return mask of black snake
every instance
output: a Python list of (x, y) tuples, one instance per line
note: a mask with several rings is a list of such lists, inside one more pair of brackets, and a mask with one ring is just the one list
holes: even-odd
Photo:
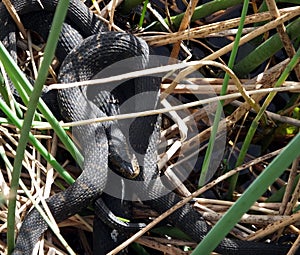
[[(66, 22), (76, 30), (85, 39), (83, 43), (73, 49), (67, 49), (65, 53), (66, 57), (60, 69), (59, 80), (63, 83), (90, 79), (106, 66), (125, 58), (140, 56), (144, 62), (136, 63), (139, 68), (146, 68), (149, 50), (145, 42), (129, 34), (113, 32), (107, 32), (103, 23), (98, 20), (80, 0), (72, 0), (70, 4)], [(90, 124), (77, 129), (79, 139), (83, 148), (84, 158), (84, 171), (72, 186), (66, 190), (51, 197), (47, 201), (49, 207), (53, 214), (55, 219), (59, 222), (78, 212), (98, 199), (107, 185), (107, 178), (108, 160), (110, 148), (109, 143), (109, 137), (122, 135), (119, 128), (114, 128), (115, 123)], [(156, 116), (136, 118), (129, 131), (129, 141), (133, 149), (143, 155), (138, 159), (141, 166), (141, 172), (136, 180), (143, 180), (137, 184), (136, 194), (146, 194), (149, 199), (145, 202), (161, 214), (182, 199), (174, 193), (167, 193), (165, 187), (158, 176), (156, 164), (157, 157), (157, 144), (159, 140), (159, 120)], [(91, 97), (85, 88), (72, 88), (59, 91), (58, 100), (63, 117), (68, 121), (73, 121), (103, 116), (106, 114), (94, 104), (104, 102), (104, 98), (92, 97), (88, 102), (87, 97)], [(208, 232), (210, 228), (199, 212), (189, 205), (185, 205), (168, 217), (168, 222), (185, 232), (196, 241), (200, 242)], [(47, 229), (47, 225), (34, 208), (25, 218), (18, 235), (14, 254), (31, 254), (33, 247), (43, 232)], [(225, 238), (214, 251), (224, 254), (286, 254), (289, 247), (272, 244), (250, 242), (233, 239)], [(158, 101), (159, 81), (151, 76), (134, 80), (134, 85), (118, 88), (114, 96), (121, 104), (133, 95), (143, 92), (155, 91), (149, 101), (149, 108), (154, 108)], [(12, 1), (17, 11), (21, 15), (40, 11), (53, 13), (57, 4), (55, 0), (17, 0)], [(15, 26), (2, 3), (0, 3), (0, 39), (9, 49), (11, 41), (15, 41)], [(115, 245), (108, 241), (110, 236), (100, 235), (107, 240), (99, 240), (99, 242), (108, 242), (108, 246), (99, 251), (95, 250), (94, 254), (104, 254)], [(11, 54), (15, 54), (15, 49), (10, 48)], [(105, 228), (104, 232), (109, 233), (109, 228)], [(102, 230), (97, 229), (98, 234)]]

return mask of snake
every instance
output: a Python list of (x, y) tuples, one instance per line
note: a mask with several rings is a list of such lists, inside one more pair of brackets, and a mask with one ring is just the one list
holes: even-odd
[[(150, 52), (148, 45), (141, 39), (131, 34), (107, 31), (104, 24), (79, 0), (71, 0), (67, 15), (66, 22), (72, 25), (80, 34), (84, 38), (80, 44), (71, 49), (66, 51), (66, 55), (61, 65), (58, 78), (61, 83), (90, 80), (104, 68), (109, 65), (124, 59), (138, 56), (142, 62), (137, 64), (138, 68), (143, 69), (147, 67), (147, 62)], [(56, 221), (60, 222), (77, 213), (91, 204), (95, 204), (96, 208), (101, 195), (107, 186), (108, 177), (109, 159), (111, 148), (115, 145), (110, 143), (111, 137), (118, 137), (123, 135), (121, 129), (113, 122), (92, 123), (77, 128), (79, 142), (81, 145), (84, 157), (83, 171), (76, 181), (64, 191), (51, 196), (46, 201)], [(130, 127), (129, 137), (125, 139), (131, 145), (131, 149), (143, 156), (137, 159), (140, 169), (140, 173), (135, 179), (137, 183), (136, 194), (146, 194), (148, 198), (144, 203), (149, 205), (159, 213), (163, 213), (182, 199), (175, 193), (168, 191), (162, 182), (157, 169), (157, 149), (160, 138), (160, 116), (155, 116), (138, 117)], [(111, 103), (106, 104), (110, 95), (100, 92), (93, 98), (88, 92), (85, 86), (59, 90), (57, 96), (58, 106), (64, 119), (68, 121), (74, 121), (107, 116), (106, 110), (100, 109), (96, 104), (101, 103), (109, 110), (113, 107)], [(178, 209), (167, 218), (168, 223), (179, 228), (197, 242), (201, 241), (211, 229), (200, 213), (189, 203)], [(46, 223), (34, 207), (25, 217), (18, 234), (13, 254), (31, 254), (35, 244), (48, 227)], [(215, 250), (221, 254), (286, 254), (290, 247), (271, 243), (246, 241), (225, 237)], [(158, 107), (160, 80), (152, 77), (142, 77), (134, 80), (132, 85), (116, 90), (113, 96), (121, 104), (133, 95), (143, 92), (152, 92), (148, 107), (153, 108)], [(17, 0), (12, 2), (17, 12), (22, 15), (38, 11), (54, 13), (58, 1), (52, 0)], [(16, 28), (2, 3), (0, 3), (0, 39), (9, 50), (12, 55), (16, 55), (15, 49), (10, 48), (10, 42), (16, 40), (15, 35)], [(94, 254), (105, 254), (117, 244), (110, 242), (110, 232), (115, 226), (108, 223), (100, 216), (101, 221), (105, 224), (104, 234), (100, 236), (106, 240), (99, 240), (109, 244), (102, 250), (94, 250)], [(114, 140), (116, 147), (124, 145), (122, 140)], [(100, 224), (95, 232), (99, 233), (104, 224)], [(109, 199), (105, 200), (109, 208)], [(100, 238), (94, 234), (94, 239)], [(120, 226), (121, 231), (124, 226)]]

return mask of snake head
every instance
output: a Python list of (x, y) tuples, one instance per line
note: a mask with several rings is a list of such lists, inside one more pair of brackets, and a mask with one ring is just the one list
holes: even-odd
[(114, 146), (113, 142), (109, 142), (109, 166), (111, 170), (124, 177), (129, 179), (133, 179), (138, 176), (140, 172), (140, 168), (136, 157), (133, 153), (129, 153), (127, 146), (120, 148), (119, 146), (118, 149)]

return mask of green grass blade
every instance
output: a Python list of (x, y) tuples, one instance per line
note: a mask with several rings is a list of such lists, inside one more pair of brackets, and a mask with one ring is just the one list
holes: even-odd
[[(4, 66), (7, 73), (12, 81), (20, 96), (24, 103), (28, 106), (29, 95), (31, 95), (33, 88), (31, 84), (28, 80), (25, 75), (20, 69), (11, 57), (10, 55), (1, 42), (0, 43), (0, 60)], [(83, 162), (83, 157), (77, 148), (60, 125), (60, 124), (55, 118), (52, 113), (47, 106), (43, 101), (44, 100), (39, 99), (38, 106), (39, 111), (40, 111), (52, 127), (60, 139), (72, 156), (77, 162), (81, 167)]]
[[(234, 66), (233, 70), (240, 78), (248, 74), (272, 56), (277, 52), (283, 47), (281, 40), (278, 34), (276, 34), (257, 47), (245, 57)], [(286, 28), (289, 36), (292, 41), (299, 37), (300, 18), (297, 19), (290, 23)]]
[(9, 104), (9, 98), (5, 85), (5, 81), (3, 76), (0, 70), (0, 93), (2, 97), (6, 103), (7, 104)]
[[(237, 166), (241, 165), (243, 162), (253, 137), (259, 124), (259, 122), (265, 111), (268, 106), (276, 95), (276, 92), (270, 92), (260, 109), (260, 110), (252, 122), (247, 134), (244, 142), (237, 160), (236, 165)], [(298, 63), (300, 59), (300, 49), (299, 47), (296, 53), (279, 78), (275, 84), (274, 87), (278, 87), (282, 85), (285, 80), (286, 80), (290, 73), (293, 69)]]
[[(6, 71), (24, 102), (28, 102), (28, 97), (32, 92), (33, 88), (32, 86), (22, 71), (18, 67), (5, 48), (0, 41), (0, 60), (3, 64), (6, 70)], [(67, 149), (80, 166), (82, 167), (83, 157), (72, 141), (68, 136), (62, 127), (61, 127), (59, 122), (57, 121), (48, 107), (41, 99), (39, 99), (38, 106), (39, 111), (40, 111), (52, 127), (60, 139), (62, 143), (66, 146)], [(19, 92), (23, 91), (23, 93)]]
[[(56, 225), (53, 224), (47, 216), (43, 209), (37, 203), (35, 199), (22, 181), (21, 179), (19, 183), (21, 188), (22, 188), (26, 195), (32, 202), (36, 208), (46, 221), (52, 230), (56, 235), (62, 244), (66, 247), (70, 254), (75, 254), (71, 248), (69, 247), (67, 243), (64, 239), (59, 232), (59, 230)], [(3, 147), (4, 146), (0, 146), (0, 155), (5, 163), (6, 166), (8, 170), (12, 172), (13, 171), (13, 167), (7, 156)], [(3, 197), (3, 201), (1, 201), (1, 192), (0, 194), (0, 204), (5, 202), (6, 201)]]
[[(253, 137), (259, 124), (259, 122), (269, 104), (270, 104), (272, 100), (275, 96), (277, 92), (271, 92), (267, 97), (265, 101), (260, 109), (258, 113), (252, 122), (245, 139), (236, 162), (236, 167), (241, 165), (243, 162)], [(279, 78), (275, 84), (274, 87), (278, 87), (282, 85), (283, 83), (287, 78), (290, 73), (299, 61), (300, 55), (300, 48), (299, 48), (296, 53)], [(236, 185), (238, 178), (238, 174), (237, 174), (231, 178), (229, 192), (228, 190), (228, 195), (231, 196), (236, 186)]]
[(295, 159), (300, 155), (300, 132), (282, 151), (268, 166), (260, 175), (249, 187), (244, 193), (216, 224), (197, 247), (195, 249), (192, 254), (193, 255), (199, 254), (203, 255), (210, 254), (224, 238), (234, 226), (242, 216), (253, 204), (267, 189), (274, 181), (277, 178), (282, 174), (291, 163)]
[(22, 162), (25, 150), (28, 140), (32, 122), (33, 118), (42, 90), (45, 81), (48, 74), (48, 69), (50, 65), (54, 55), (59, 36), (61, 29), (63, 23), (68, 9), (69, 1), (65, 0), (60, 0), (55, 12), (53, 24), (48, 39), (45, 50), (44, 56), (45, 56), (42, 62), (29, 103), (28, 102), (28, 107), (21, 130), (19, 142), (18, 146), (16, 150), (16, 156), (14, 161), (9, 202), (8, 211), (9, 211), (8, 218), (8, 230), (7, 234), (8, 244), (8, 251), (9, 255), (13, 251), (14, 245), (15, 207), (16, 207), (16, 195), (22, 166)]
[(2, 97), (8, 106), (9, 105), (12, 103), (9, 101), (13, 101), (12, 102), (14, 109), (19, 117), (23, 117), (23, 113), (18, 103), (16, 102), (14, 97), (8, 93), (7, 86), (10, 85), (5, 83), (9, 81), (6, 81), (6, 80), (1, 72), (4, 71), (2, 67), (3, 67), (1, 62), (0, 80), (0, 93)]
[(147, 3), (148, 5), (149, 0), (146, 0), (144, 3), (144, 4), (141, 15), (139, 23), (139, 28), (143, 28), (142, 27), (144, 21), (147, 8)]
[[(195, 8), (195, 10), (191, 19), (191, 22), (205, 17), (211, 14), (220, 10), (223, 10), (236, 5), (241, 4), (245, 1), (241, 0), (213, 0), (215, 1), (210, 1), (206, 3)], [(179, 27), (182, 19), (184, 15), (184, 12), (180, 14), (175, 16), (170, 17), (171, 24), (169, 24), (169, 20), (165, 18), (165, 22), (169, 25), (172, 25), (175, 29)], [(152, 29), (157, 30), (164, 30), (162, 26), (159, 22), (154, 22), (156, 23), (153, 23)]]
[[(198, 185), (200, 187), (204, 185), (206, 180), (206, 177), (208, 173), (210, 163), (213, 150), (218, 129), (222, 113), (224, 100), (223, 101), (218, 102), (218, 103), (213, 125), (209, 141), (208, 147), (206, 152)], [(238, 47), (240, 39), (242, 35), (242, 31), (244, 26), (245, 16), (246, 18), (249, 2), (249, 0), (245, 0), (247, 1), (244, 1), (243, 7), (241, 15), (241, 19), (236, 36), (234, 43), (233, 50), (232, 50), (228, 64), (228, 67), (231, 68), (233, 67), (236, 57), (238, 51)], [(221, 92), (220, 95), (224, 95), (228, 92), (227, 91), (228, 84), (230, 76), (226, 73), (224, 79)]]
[[(75, 181), (74, 180), (68, 173), (56, 160), (46, 149), (39, 141), (40, 140), (36, 139), (32, 133), (29, 133), (29, 140), (30, 142), (40, 153), (53, 167), (53, 168), (57, 170), (67, 183), (71, 184)], [(22, 127), (22, 123), (24, 123), (19, 119), (17, 117), (5, 103), (1, 98), (0, 101), (0, 108), (3, 113), (9, 118), (10, 122), (11, 123), (17, 127), (19, 129), (23, 128)]]

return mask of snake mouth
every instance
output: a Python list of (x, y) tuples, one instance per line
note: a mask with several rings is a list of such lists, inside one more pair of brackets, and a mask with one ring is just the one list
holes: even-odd
[(133, 179), (137, 177), (138, 176), (140, 172), (140, 168), (137, 160), (135, 155), (133, 154), (132, 154), (130, 162), (126, 160), (123, 159), (117, 152), (113, 151), (114, 152), (110, 152), (109, 157), (109, 168), (115, 172), (116, 173), (124, 177), (129, 179)]
[(129, 177), (127, 178), (134, 179), (132, 178), (136, 178), (139, 174), (140, 172), (140, 168), (136, 157), (134, 154), (132, 155), (131, 164), (133, 171), (131, 175), (131, 178)]

